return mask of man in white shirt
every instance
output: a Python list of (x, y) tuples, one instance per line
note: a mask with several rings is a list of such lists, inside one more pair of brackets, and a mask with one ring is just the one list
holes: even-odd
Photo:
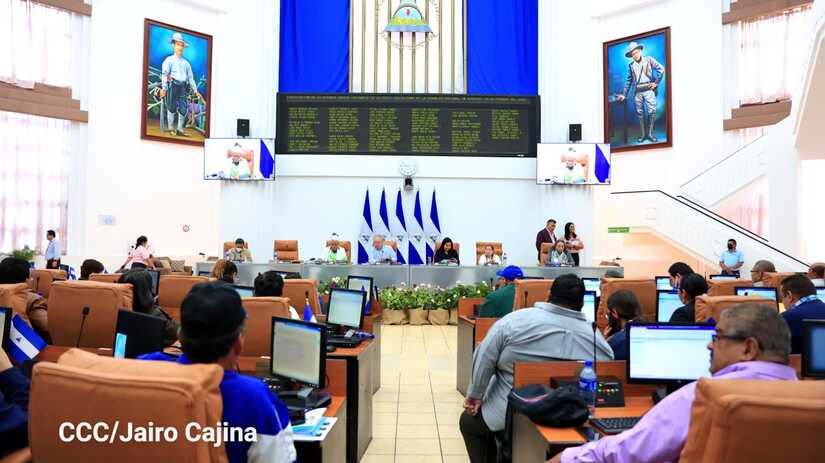
[(348, 259), (346, 251), (340, 244), (339, 235), (333, 232), (327, 241), (328, 244), (324, 248), (321, 260), (333, 263), (347, 263)]
[(236, 143), (232, 147), (228, 152), (228, 159), (222, 178), (228, 178), (234, 180), (246, 180), (251, 178), (251, 172), (249, 167), (249, 163), (244, 157), (244, 151), (240, 144)]
[(396, 254), (390, 246), (385, 245), (385, 238), (381, 235), (375, 235), (373, 238), (373, 245), (369, 250), (369, 263), (373, 264), (380, 263), (394, 263), (397, 259)]

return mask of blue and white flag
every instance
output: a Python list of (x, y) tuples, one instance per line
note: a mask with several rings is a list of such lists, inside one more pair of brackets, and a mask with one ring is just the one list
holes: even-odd
[(609, 179), (610, 175), (610, 164), (603, 152), (599, 144), (596, 144), (596, 148), (595, 165), (594, 172), (596, 177), (600, 183), (605, 183)]
[(77, 280), (77, 274), (75, 268), (69, 265), (67, 275), (68, 280)]
[(369, 195), (369, 191), (367, 188), (365, 195), (364, 204), (363, 204), (361, 225), (358, 237), (358, 249), (357, 264), (364, 264), (369, 262), (369, 256), (367, 252), (373, 231)]
[(430, 213), (424, 224), (424, 231), (427, 238), (426, 247), (426, 255), (429, 262), (433, 258), (436, 243), (441, 237), (441, 232), (436, 199), (436, 193), (434, 189), (431, 202)]
[(34, 359), (46, 346), (46, 342), (41, 338), (34, 331), (19, 314), (15, 314), (11, 321), (9, 337), (10, 341), (9, 346), (9, 352), (13, 358), (17, 363), (22, 365), (25, 361)]
[(390, 235), (389, 221), (386, 200), (386, 194), (384, 189), (382, 189), (379, 205), (379, 220), (374, 224), (373, 231), (376, 234), (380, 234), (386, 237)]
[(426, 240), (423, 229), (423, 223), (420, 200), (420, 193), (416, 191), (413, 215), (414, 220), (411, 220), (407, 228), (409, 238), (408, 255), (408, 261), (410, 265), (421, 265), (425, 263), (421, 258)]
[(400, 264), (406, 264), (407, 262), (405, 256), (408, 247), (407, 238), (407, 230), (402, 201), (402, 194), (400, 188), (397, 193), (394, 214), (389, 217), (390, 222), (389, 223), (390, 236), (396, 240), (397, 246), (396, 252), (397, 262)]
[(267, 179), (271, 178), (274, 173), (275, 166), (275, 162), (274, 157), (271, 152), (266, 142), (262, 139), (260, 142), (260, 149), (259, 170), (263, 178)]

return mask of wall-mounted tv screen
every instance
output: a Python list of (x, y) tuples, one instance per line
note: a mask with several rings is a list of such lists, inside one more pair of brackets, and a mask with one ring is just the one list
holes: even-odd
[(610, 150), (610, 144), (584, 143), (556, 144), (551, 143), (537, 145), (537, 158), (536, 162), (537, 176), (537, 184), (560, 185), (591, 185), (610, 184), (611, 167)]
[(274, 180), (275, 173), (274, 152), (274, 139), (248, 138), (210, 138), (205, 140), (204, 147), (204, 179), (213, 180), (247, 181), (254, 180)]

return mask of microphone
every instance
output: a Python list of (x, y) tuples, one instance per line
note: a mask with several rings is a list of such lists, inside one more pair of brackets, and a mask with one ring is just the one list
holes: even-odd
[(82, 310), (82, 316), (79, 333), (77, 339), (76, 343), (76, 347), (79, 347), (86, 319), (90, 311), (90, 309), (88, 306), (84, 306)]

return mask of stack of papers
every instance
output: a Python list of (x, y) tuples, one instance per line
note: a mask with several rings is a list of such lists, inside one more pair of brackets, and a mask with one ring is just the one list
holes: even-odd
[(337, 420), (337, 418), (324, 417), (323, 415), (326, 411), (326, 408), (319, 408), (307, 412), (305, 416), (305, 422), (298, 426), (293, 426), (294, 439), (297, 441), (323, 441)]

